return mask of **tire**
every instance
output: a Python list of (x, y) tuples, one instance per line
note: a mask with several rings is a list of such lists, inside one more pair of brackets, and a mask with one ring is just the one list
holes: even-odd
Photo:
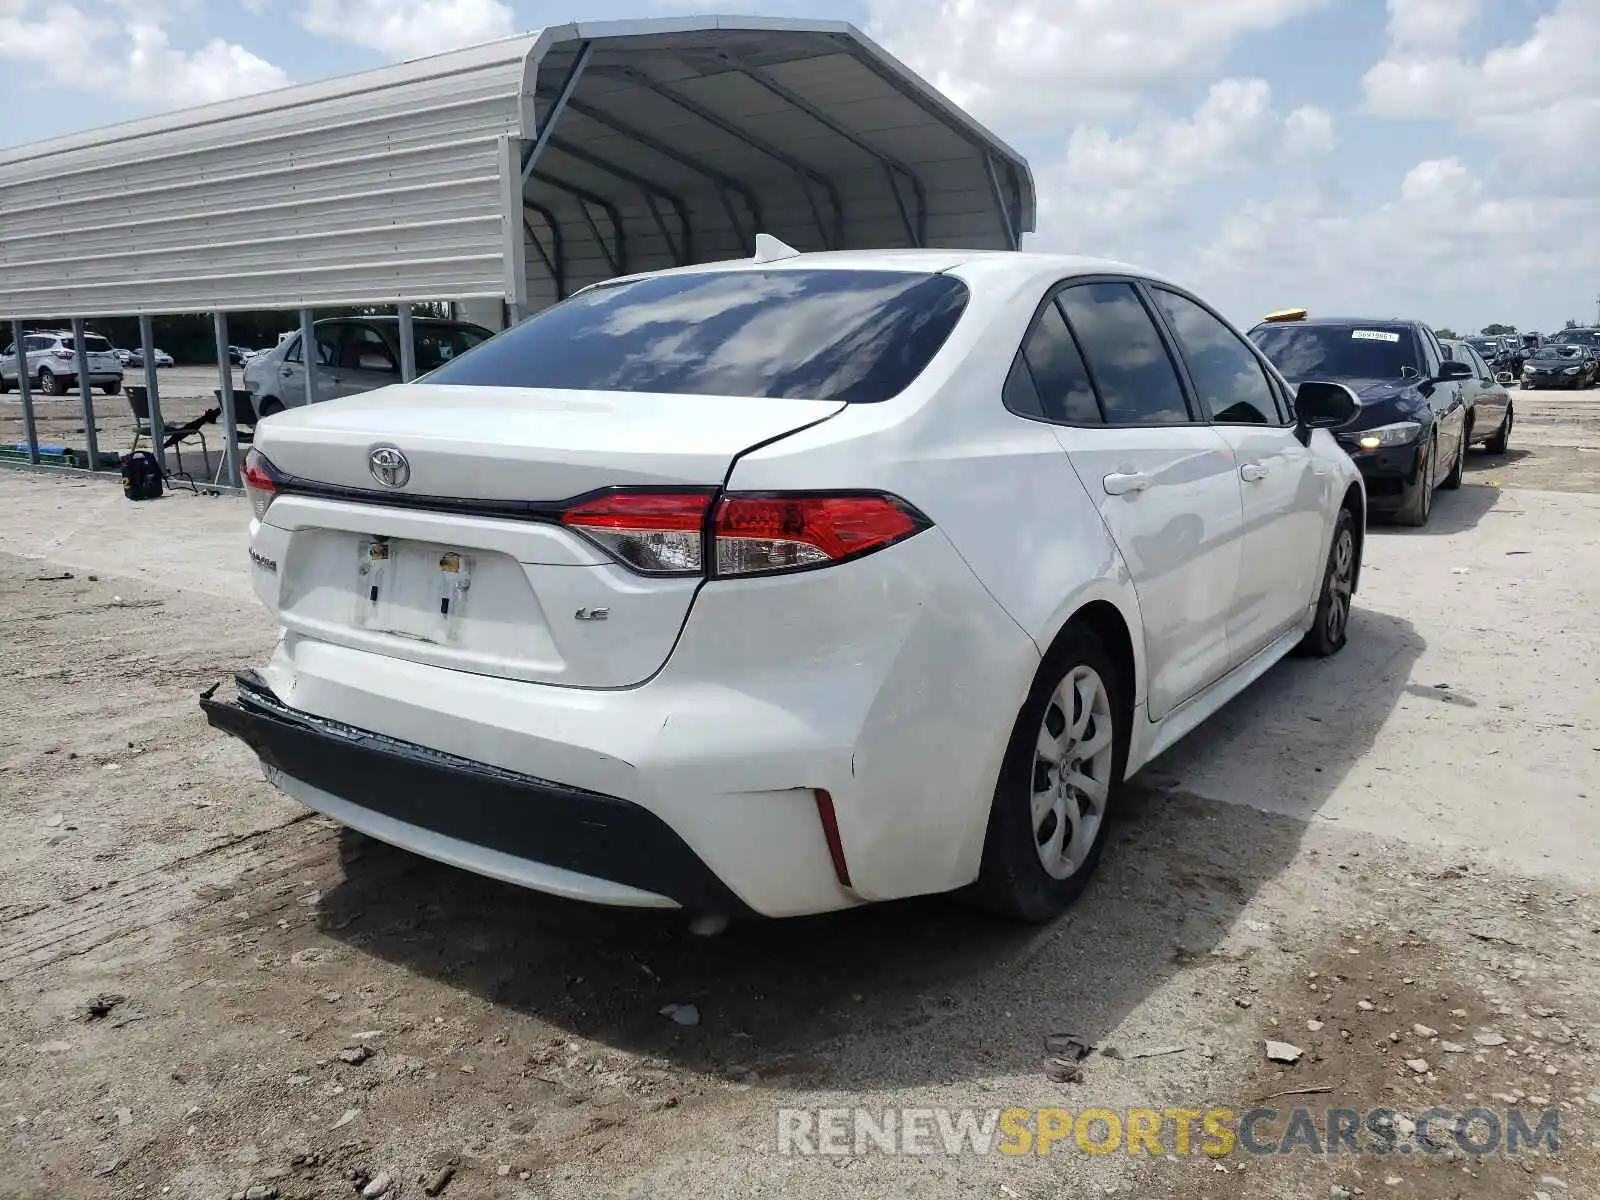
[(62, 396), (65, 392), (65, 388), (60, 379), (52, 372), (47, 369), (41, 368), (39, 375), (39, 388), (45, 394), (51, 396)]
[(1509, 441), (1514, 421), (1514, 412), (1512, 407), (1508, 405), (1501, 425), (1497, 432), (1486, 441), (1484, 447), (1487, 453), (1502, 455), (1506, 453), (1509, 445)]
[(11, 383), (2, 375), (0, 375), (0, 394), (5, 394), (9, 392), (11, 388)]
[(1470, 425), (1464, 427), (1463, 434), (1454, 463), (1450, 472), (1439, 486), (1447, 490), (1458, 490), (1462, 486), (1467, 444), (1471, 431)]
[[(995, 788), (978, 880), (970, 890), (973, 902), (1013, 920), (1043, 924), (1062, 914), (1083, 891), (1099, 861), (1122, 788), (1132, 716), (1128, 680), (1098, 637), (1087, 628), (1070, 625), (1043, 662), (1016, 720)], [(1063, 762), (1077, 762), (1083, 768), (1079, 776), (1100, 785), (1092, 790), (1068, 789), (1040, 750), (1047, 743)], [(1086, 761), (1073, 757), (1087, 747), (1093, 747)], [(1035, 797), (1040, 799), (1038, 819), (1035, 815)]]
[(1434, 488), (1436, 483), (1437, 451), (1437, 437), (1433, 436), (1430, 443), (1423, 475), (1412, 499), (1396, 512), (1395, 519), (1398, 524), (1413, 527), (1425, 527), (1431, 515)]
[(1346, 644), (1356, 561), (1356, 538), (1354, 513), (1347, 507), (1341, 509), (1337, 519), (1318, 599), (1314, 623), (1296, 648), (1297, 653), (1306, 656), (1324, 658), (1337, 654)]
[(121, 390), (121, 383), (118, 381), (114, 381), (103, 385), (103, 392), (108, 395), (117, 395)]
[(258, 408), (258, 416), (264, 418), (286, 410), (284, 404), (275, 397), (264, 397)]

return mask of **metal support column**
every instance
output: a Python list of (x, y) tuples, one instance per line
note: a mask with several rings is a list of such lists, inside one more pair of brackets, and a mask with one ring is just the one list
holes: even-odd
[(140, 316), (139, 323), (143, 376), (148, 406), (151, 448), (163, 473), (167, 470), (164, 442), (165, 430), (160, 408), (152, 317)]
[(229, 340), (227, 314), (220, 311), (213, 314), (224, 428), (224, 448), (222, 468), (217, 480), (229, 487), (239, 487), (241, 482), (235, 400), (228, 346)]
[(24, 343), (25, 335), (21, 320), (12, 320), (13, 343), (17, 361), (19, 395), (29, 462), (35, 465), (39, 464), (39, 450), (26, 353)]
[(84, 420), (84, 435), (88, 461), (88, 469), (92, 472), (99, 470), (99, 457), (92, 388), (85, 344), (86, 336), (85, 324), (82, 318), (74, 318), (71, 323), (74, 344), (75, 366)]
[(400, 345), (400, 365), (402, 381), (409, 382), (416, 377), (416, 348), (412, 306), (410, 302), (401, 302), (397, 307), (397, 334)]
[(315, 376), (318, 365), (318, 351), (313, 310), (309, 308), (301, 308), (299, 315), (302, 365), (305, 385), (305, 402), (308, 406), (316, 402)]

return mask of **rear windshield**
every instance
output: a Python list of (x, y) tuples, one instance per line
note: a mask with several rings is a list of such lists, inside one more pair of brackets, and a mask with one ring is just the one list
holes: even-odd
[(1551, 360), (1558, 359), (1575, 359), (1583, 357), (1583, 349), (1575, 345), (1560, 344), (1558, 345), (1548, 345), (1537, 350), (1532, 357), (1539, 359)]
[(881, 402), (901, 392), (920, 374), (947, 339), (965, 307), (969, 294), (963, 282), (946, 275), (883, 271), (790, 269), (769, 271), (745, 270), (659, 276), (598, 288), (558, 304), (433, 372), (427, 382), (438, 384), (837, 400), (856, 403)]
[[(87, 353), (110, 353), (113, 349), (110, 342), (103, 337), (87, 334), (84, 338), (84, 348)], [(63, 337), (60, 342), (63, 348), (69, 350), (76, 350), (75, 339), (71, 337)]]
[(1379, 323), (1375, 324), (1266, 324), (1255, 327), (1250, 336), (1280, 371), (1291, 381), (1355, 379), (1384, 380), (1419, 377), (1421, 373), (1418, 349), (1410, 326)]

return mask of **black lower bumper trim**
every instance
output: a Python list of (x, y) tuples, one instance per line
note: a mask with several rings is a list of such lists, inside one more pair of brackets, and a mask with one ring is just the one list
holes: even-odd
[(239, 700), (228, 703), (205, 693), (199, 701), (211, 725), (247, 743), (264, 762), (291, 777), (362, 808), (435, 833), (520, 858), (669, 897), (691, 911), (749, 916), (750, 910), (662, 819), (630, 801), (513, 772), (306, 714), (285, 707), (253, 671), (237, 676)]

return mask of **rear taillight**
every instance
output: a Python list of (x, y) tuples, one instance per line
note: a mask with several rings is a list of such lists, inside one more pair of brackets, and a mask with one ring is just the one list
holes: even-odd
[(632, 570), (651, 575), (698, 575), (704, 571), (704, 530), (712, 491), (658, 492), (621, 490), (583, 501), (562, 513), (562, 523), (580, 532)]
[(851, 494), (724, 496), (713, 518), (716, 550), (715, 575), (744, 576), (819, 567), (844, 561), (889, 546), (926, 528), (930, 522), (894, 497), (873, 493)]
[(248, 453), (242, 468), (242, 481), (256, 520), (262, 519), (279, 490), (276, 472), (269, 460), (253, 447)]
[[(713, 577), (748, 577), (828, 566), (887, 547), (930, 526), (928, 520), (898, 498), (877, 493), (829, 493), (725, 494), (711, 507), (716, 494), (708, 490), (666, 491), (620, 489), (576, 502), (560, 518), (630, 569), (649, 575), (709, 575)], [(708, 537), (713, 548), (711, 561), (704, 556)]]
[(75, 358), (75, 351), (57, 348), (49, 352), (50, 357), (61, 360), (67, 361)]

